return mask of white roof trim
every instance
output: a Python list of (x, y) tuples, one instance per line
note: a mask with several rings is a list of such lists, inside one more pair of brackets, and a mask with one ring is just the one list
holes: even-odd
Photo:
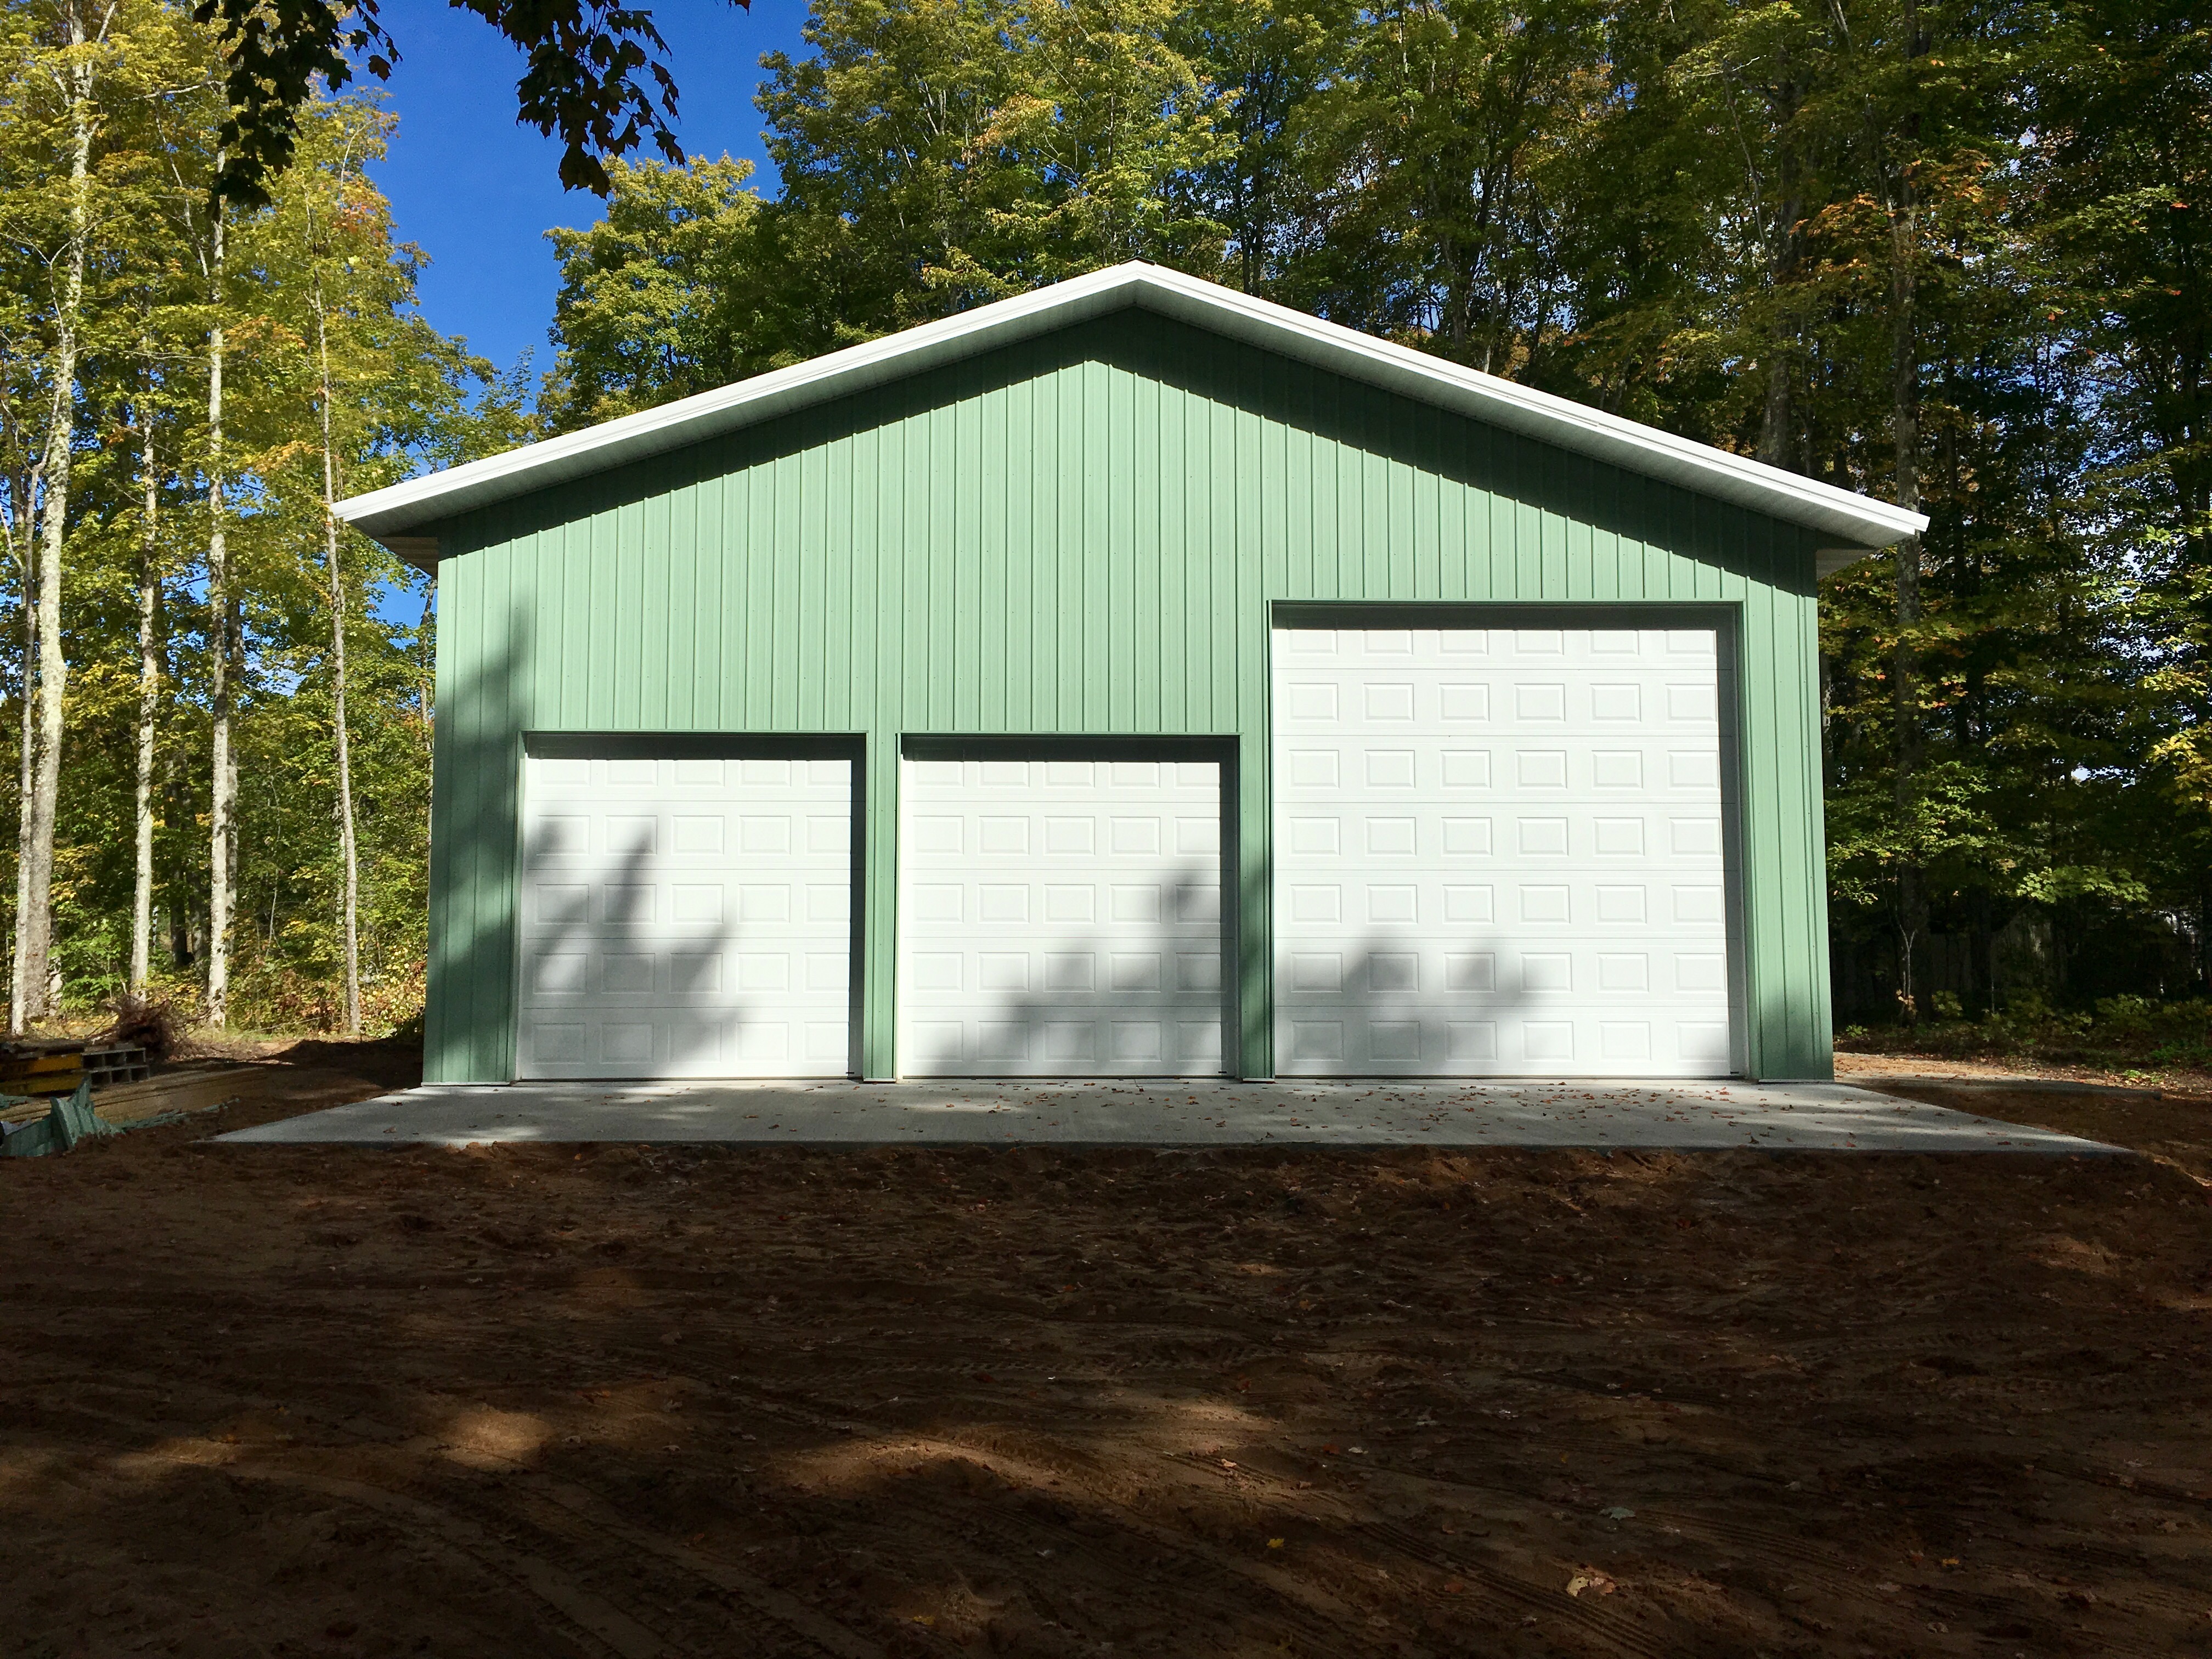
[(622, 465), (1122, 308), (1137, 306), (1396, 393), (1835, 538), (1819, 562), (1824, 572), (1927, 527), (1923, 515), (1680, 437), (1162, 267), (1133, 261), (619, 419), (353, 497), (336, 505), (338, 515), (388, 544), (416, 532), (420, 555), (419, 532), (471, 509)]

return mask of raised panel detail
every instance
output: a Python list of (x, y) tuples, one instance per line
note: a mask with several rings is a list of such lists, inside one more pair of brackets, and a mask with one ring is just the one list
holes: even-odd
[[(1718, 659), (1711, 629), (1376, 630), (1346, 629), (1277, 636), (1278, 679), (1338, 688), (1334, 699), (1276, 697), (1277, 1067), (1285, 1073), (1710, 1075), (1729, 1069), (1729, 938), (1719, 776)], [(1300, 708), (1328, 707), (1336, 716), (1304, 718)]]
[(614, 755), (526, 757), (522, 801), (526, 888), (537, 896), (522, 915), (516, 1073), (525, 1079), (842, 1075), (850, 1069), (850, 763)]
[[(902, 844), (899, 1067), (905, 1075), (1208, 1074), (1221, 1069), (1220, 769), (1212, 763), (1012, 760), (903, 763), (901, 783), (903, 821), (916, 832)], [(1343, 702), (1334, 683), (1285, 688), (1284, 696), (1325, 722)], [(1338, 834), (1334, 818), (1316, 818), (1316, 835)], [(1330, 886), (1316, 896), (1336, 902), (1341, 895)], [(1334, 755), (1316, 773), (1334, 776)]]

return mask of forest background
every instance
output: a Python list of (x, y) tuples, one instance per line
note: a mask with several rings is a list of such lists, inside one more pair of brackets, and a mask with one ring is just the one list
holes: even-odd
[(799, 53), (763, 60), (770, 192), (730, 159), (610, 163), (603, 219), (551, 234), (562, 264), (550, 372), (499, 371), (428, 325), (414, 304), (420, 264), (367, 175), (395, 118), (373, 94), (316, 93), (265, 204), (212, 206), (226, 98), (215, 33), (167, 0), (0, 0), (0, 514), (15, 634), (4, 665), (12, 1024), (94, 1009), (134, 985), (200, 1018), (265, 1030), (403, 1028), (421, 1008), (434, 638), (434, 584), (331, 518), (327, 503), (410, 473), (609, 418), (1124, 258), (1150, 259), (1929, 514), (1928, 534), (1828, 580), (1822, 622), (1831, 898), (1839, 1017), (1866, 1021), (2184, 1018), (2198, 1061), (2212, 942), (2212, 306), (2204, 209), (2212, 175), (2212, 27), (2179, 1), (1435, 0), (1363, 7), (1298, 0), (814, 0)]

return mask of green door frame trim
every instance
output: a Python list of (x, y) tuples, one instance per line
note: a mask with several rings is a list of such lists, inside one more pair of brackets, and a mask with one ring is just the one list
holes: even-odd
[[(1274, 1075), (1273, 696), (1275, 635), (1285, 629), (1710, 626), (1717, 635), (1731, 1058), (1737, 1075), (1758, 1076), (1748, 990), (1756, 984), (1754, 896), (1746, 832), (1745, 677), (1740, 671), (1741, 605), (1735, 601), (1439, 602), (1273, 600), (1269, 606), (1261, 730), (1241, 734), (901, 732), (884, 743), (865, 732), (524, 731), (515, 746), (515, 871), (524, 873), (526, 799), (522, 763), (527, 755), (841, 758), (852, 762), (851, 1070), (864, 1081), (897, 1078), (900, 763), (906, 759), (1198, 759), (1221, 766), (1224, 1073), (1253, 1081), (1272, 1080)], [(520, 1020), (521, 928), (514, 932), (515, 998), (510, 1024)]]
[[(1241, 1012), (1248, 999), (1242, 942), (1245, 895), (1237, 872), (1241, 867), (1240, 788), (1242, 739), (1236, 734), (1172, 733), (901, 733), (896, 747), (899, 760), (1187, 760), (1214, 763), (1219, 766), (1220, 866), (1222, 878), (1221, 945), (1224, 969), (1221, 1005), (1223, 1076), (1239, 1077), (1238, 1055)], [(872, 818), (869, 835), (888, 835), (893, 885), (881, 910), (890, 915), (891, 979), (866, 1000), (869, 1029), (880, 1030), (890, 1062), (883, 1073), (863, 1071), (862, 1080), (889, 1080), (897, 1077), (897, 930), (903, 926), (896, 870), (903, 803), (896, 802), (880, 826)]]
[[(1733, 600), (1655, 600), (1572, 602), (1276, 600), (1270, 606), (1265, 723), (1261, 763), (1267, 779), (1266, 825), (1259, 839), (1265, 848), (1263, 892), (1246, 900), (1261, 920), (1265, 1037), (1270, 1065), (1265, 1078), (1273, 1079), (1274, 919), (1273, 848), (1273, 700), (1275, 642), (1279, 632), (1294, 629), (1561, 628), (1712, 627), (1716, 635), (1723, 878), (1731, 1075), (1756, 1076), (1749, 989), (1755, 983), (1749, 896), (1757, 890), (1747, 867), (1742, 809), (1748, 785), (1743, 742), (1745, 679), (1741, 669), (1742, 605)], [(1247, 1007), (1247, 1045), (1251, 1052), (1253, 1010)]]
[(860, 833), (850, 834), (848, 945), (848, 1069), (857, 1075), (862, 1063), (862, 944), (865, 935), (865, 826), (867, 821), (866, 734), (851, 732), (798, 732), (586, 731), (532, 729), (520, 732), (514, 757), (514, 868), (518, 890), (513, 938), (510, 1081), (519, 1079), (523, 996), (521, 887), (526, 878), (527, 774), (524, 763), (528, 757), (782, 759), (845, 759), (850, 763), (849, 817)]

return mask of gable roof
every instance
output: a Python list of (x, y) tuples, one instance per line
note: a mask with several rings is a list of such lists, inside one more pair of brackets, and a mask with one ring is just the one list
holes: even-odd
[(694, 443), (1048, 331), (1135, 306), (1267, 350), (1815, 532), (1834, 542), (1819, 559), (1822, 574), (1926, 527), (1925, 516), (1414, 350), (1166, 268), (1132, 261), (607, 422), (341, 501), (337, 514), (425, 568), (437, 559), (434, 526), (457, 514)]

